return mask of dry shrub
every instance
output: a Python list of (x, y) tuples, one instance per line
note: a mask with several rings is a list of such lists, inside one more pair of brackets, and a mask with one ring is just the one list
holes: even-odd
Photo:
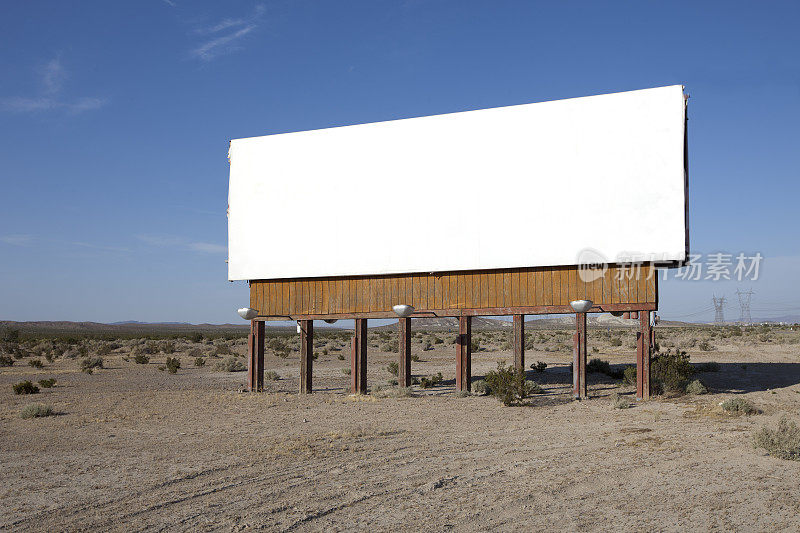
[(443, 377), (440, 371), (435, 375), (429, 376), (425, 376), (420, 379), (420, 385), (424, 388), (431, 388), (439, 384), (443, 381)]
[(173, 374), (177, 373), (177, 371), (181, 366), (180, 359), (175, 357), (167, 357), (164, 365), (169, 373)]
[(749, 415), (758, 414), (760, 411), (749, 401), (747, 399), (736, 397), (724, 401), (721, 404), (722, 409), (727, 412), (734, 414), (740, 414)]
[(684, 392), (686, 384), (693, 373), (693, 369), (689, 361), (689, 357), (685, 351), (678, 350), (672, 351), (671, 349), (664, 352), (655, 354), (651, 362), (651, 380), (653, 388), (657, 394), (668, 392)]
[(39, 393), (39, 388), (32, 383), (32, 382), (28, 380), (13, 385), (13, 389), (14, 393), (18, 395), (29, 394), (35, 394)]
[(270, 381), (276, 381), (280, 379), (281, 379), (278, 373), (274, 371), (265, 371), (264, 376), (265, 380)]
[(150, 360), (148, 356), (141, 353), (134, 355), (134, 362), (137, 364), (148, 364)]
[(687, 385), (685, 390), (687, 394), (699, 395), (708, 393), (708, 389), (699, 379), (695, 379)]
[(233, 356), (231, 356), (222, 361), (217, 363), (215, 367), (216, 370), (228, 372), (238, 372), (247, 370), (245, 363)]
[(525, 379), (525, 372), (521, 370), (516, 370), (511, 366), (506, 367), (501, 361), (497, 366), (496, 370), (488, 372), (484, 380), (489, 388), (491, 394), (499, 399), (505, 406), (522, 405), (525, 399), (532, 394), (541, 393), (542, 391), (541, 387), (536, 383)]
[(626, 397), (620, 394), (615, 392), (611, 396), (612, 405), (614, 409), (626, 409), (632, 407), (630, 400)]
[(11, 356), (3, 354), (0, 354), (0, 367), (11, 366), (14, 364), (14, 360)]
[(28, 361), (29, 366), (40, 369), (43, 368), (43, 364), (41, 360), (37, 359), (32, 359)]
[(102, 357), (87, 357), (81, 361), (81, 371), (91, 374), (93, 370), (99, 368), (103, 368), (104, 361)]
[(194, 366), (196, 367), (200, 367), (204, 366), (206, 362), (204, 358), (200, 357), (196, 357), (194, 360)]
[(51, 416), (55, 414), (52, 406), (39, 403), (34, 403), (26, 406), (22, 409), (19, 416), (24, 419), (28, 419)]
[(754, 446), (757, 448), (763, 448), (772, 456), (788, 460), (800, 461), (800, 429), (795, 423), (790, 421), (784, 417), (779, 421), (777, 429), (774, 430), (764, 427), (754, 434)]
[(43, 388), (52, 388), (55, 384), (57, 379), (53, 378), (48, 378), (50, 379), (43, 379), (38, 381), (38, 384)]

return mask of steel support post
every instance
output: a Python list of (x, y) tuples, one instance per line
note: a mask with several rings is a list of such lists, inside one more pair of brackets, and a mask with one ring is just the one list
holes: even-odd
[(411, 318), (400, 318), (398, 323), (399, 331), (399, 340), (398, 385), (401, 387), (409, 387), (411, 384)]
[(576, 313), (576, 331), (573, 337), (573, 394), (576, 399), (582, 399), (587, 398), (586, 365), (587, 353), (587, 313)]
[(300, 365), (300, 394), (307, 394), (312, 393), (313, 389), (313, 349), (314, 351), (313, 339), (314, 335), (313, 330), (313, 320), (300, 320), (299, 323), (301, 332)]

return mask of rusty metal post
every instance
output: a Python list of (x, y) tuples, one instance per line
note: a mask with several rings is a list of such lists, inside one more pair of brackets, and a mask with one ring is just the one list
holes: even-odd
[(367, 393), (367, 319), (355, 319), (355, 333), (353, 343), (353, 350), (351, 356), (351, 371), (352, 383), (351, 392), (354, 394), (363, 394)]
[(411, 386), (411, 318), (400, 318), (398, 323), (399, 329), (399, 352), (398, 375), (398, 385), (401, 387), (407, 387)]
[(524, 315), (514, 315), (513, 319), (514, 335), (514, 362), (515, 370), (518, 371), (525, 372), (525, 332)]
[(313, 320), (300, 320), (299, 323), (301, 331), (300, 368), (300, 393), (305, 394), (312, 393), (313, 389), (313, 352), (314, 348), (313, 341)]
[(636, 363), (637, 375), (636, 396), (637, 400), (646, 400), (650, 398), (651, 388), (651, 375), (650, 368), (652, 345), (652, 331), (650, 323), (650, 311), (641, 311), (639, 316), (640, 322), (640, 332), (637, 333), (637, 359)]
[(582, 399), (587, 398), (586, 366), (587, 352), (587, 313), (576, 313), (576, 331), (573, 337), (573, 394), (576, 399)]
[(471, 387), (471, 316), (459, 316), (459, 333), (456, 345), (457, 352), (456, 363), (456, 391), (469, 391)]
[(251, 326), (250, 333), (248, 337), (248, 366), (247, 387), (249, 391), (254, 392), (263, 391), (264, 385), (264, 353), (265, 325), (263, 321), (251, 320)]

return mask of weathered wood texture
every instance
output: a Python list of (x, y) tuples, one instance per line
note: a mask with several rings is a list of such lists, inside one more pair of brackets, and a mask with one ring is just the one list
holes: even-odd
[(576, 331), (573, 337), (573, 393), (575, 398), (584, 399), (588, 396), (586, 376), (587, 354), (587, 313), (576, 313)]
[(265, 331), (264, 322), (253, 320), (251, 323), (251, 329), (248, 338), (248, 373), (247, 380), (248, 390), (252, 392), (259, 392), (263, 390), (264, 386), (264, 365), (265, 343)]
[(521, 372), (525, 372), (525, 338), (524, 315), (514, 315), (513, 319), (514, 339), (514, 362), (515, 370)]
[(637, 333), (637, 380), (636, 395), (637, 399), (646, 400), (650, 398), (651, 388), (651, 362), (653, 335), (652, 334), (652, 327), (650, 323), (650, 312), (644, 311), (639, 315), (640, 323), (640, 332)]
[(299, 323), (301, 330), (300, 371), (300, 393), (308, 394), (313, 392), (313, 343), (314, 333), (312, 320), (301, 320)]
[(402, 303), (414, 306), (417, 312), (434, 311), (445, 316), (449, 313), (457, 317), (463, 309), (502, 309), (498, 314), (520, 314), (513, 309), (552, 306), (567, 306), (571, 300), (588, 299), (598, 305), (641, 304), (645, 308), (655, 309), (657, 294), (655, 270), (650, 264), (636, 268), (611, 266), (593, 281), (584, 283), (576, 267), (527, 268), (478, 271), (391, 275), (379, 276), (268, 280), (253, 280), (250, 286), (250, 307), (259, 310), (259, 316), (310, 316), (392, 312), (392, 305)]

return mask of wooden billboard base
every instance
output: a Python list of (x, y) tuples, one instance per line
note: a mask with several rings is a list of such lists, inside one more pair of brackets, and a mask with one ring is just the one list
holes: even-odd
[[(651, 362), (655, 333), (651, 323), (651, 310), (639, 310), (637, 314), (641, 330), (637, 332), (636, 381), (636, 400), (648, 400), (651, 394)], [(248, 359), (247, 390), (254, 392), (264, 391), (264, 379), (265, 322), (253, 319), (248, 337)], [(351, 360), (351, 393), (358, 394), (367, 394), (367, 319), (357, 317), (352, 341)], [(576, 317), (576, 330), (573, 336), (573, 394), (576, 399), (588, 398), (586, 375), (587, 353), (587, 313), (574, 313)], [(471, 313), (459, 316), (459, 332), (456, 344), (456, 391), (469, 391), (471, 387)], [(314, 333), (313, 320), (299, 320), (301, 335), (300, 366), (300, 393), (311, 393), (313, 389), (313, 341)], [(411, 387), (411, 318), (400, 318), (398, 326), (399, 346), (398, 375), (398, 387)], [(525, 372), (524, 346), (525, 330), (524, 315), (514, 315), (514, 370)]]

